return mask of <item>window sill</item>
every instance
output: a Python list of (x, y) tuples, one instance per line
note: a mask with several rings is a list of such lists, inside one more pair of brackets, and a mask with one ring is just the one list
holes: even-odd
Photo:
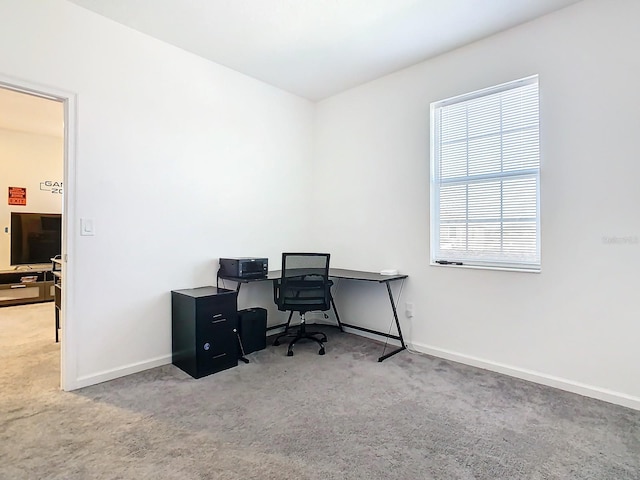
[(510, 267), (506, 266), (496, 266), (484, 265), (464, 264), (460, 265), (452, 264), (442, 264), (432, 261), (429, 266), (439, 267), (461, 269), (491, 270), (500, 271), (518, 272), (527, 273), (541, 273), (541, 268)]

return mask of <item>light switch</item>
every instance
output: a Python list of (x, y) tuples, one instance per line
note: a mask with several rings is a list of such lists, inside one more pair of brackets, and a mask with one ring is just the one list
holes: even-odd
[(95, 233), (93, 220), (88, 218), (81, 218), (80, 221), (81, 230), (80, 235), (85, 236), (93, 236)]

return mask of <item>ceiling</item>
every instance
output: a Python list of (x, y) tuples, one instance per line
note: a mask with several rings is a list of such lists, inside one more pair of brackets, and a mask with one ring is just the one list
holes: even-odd
[(310, 100), (316, 101), (554, 11), (581, 0), (68, 0), (74, 3), (130, 27), (240, 72)]
[(62, 102), (11, 90), (4, 88), (0, 88), (0, 129), (59, 137), (64, 137), (64, 107)]

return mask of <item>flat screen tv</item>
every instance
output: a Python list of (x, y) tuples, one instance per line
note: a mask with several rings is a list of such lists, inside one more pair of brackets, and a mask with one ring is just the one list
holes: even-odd
[(11, 212), (11, 234), (10, 261), (11, 265), (22, 265), (50, 263), (52, 257), (61, 254), (61, 241), (62, 223), (61, 214), (33, 213)]

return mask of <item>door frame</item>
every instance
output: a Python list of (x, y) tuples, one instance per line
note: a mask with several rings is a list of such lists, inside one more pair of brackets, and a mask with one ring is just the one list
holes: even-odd
[[(67, 391), (76, 388), (78, 367), (76, 363), (77, 342), (75, 341), (76, 319), (75, 315), (74, 288), (75, 243), (74, 234), (76, 222), (76, 154), (77, 110), (77, 94), (57, 88), (7, 76), (0, 74), (0, 88), (11, 90), (61, 102), (63, 104), (64, 118), (63, 163), (63, 192), (62, 219), (62, 291), (60, 321), (61, 326), (60, 339), (61, 350), (60, 363), (60, 388)], [(50, 322), (54, 323), (53, 316)]]

